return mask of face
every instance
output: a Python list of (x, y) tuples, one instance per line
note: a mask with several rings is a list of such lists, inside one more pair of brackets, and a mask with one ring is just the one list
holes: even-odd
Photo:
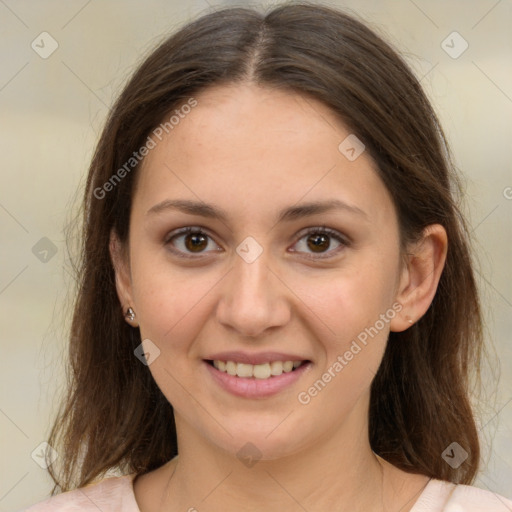
[(250, 85), (212, 87), (196, 97), (197, 104), (148, 154), (140, 171), (133, 200), (130, 224), (129, 260), (118, 274), (120, 300), (135, 310), (145, 348), (150, 355), (149, 371), (174, 408), (179, 435), (185, 430), (233, 454), (249, 441), (267, 458), (275, 458), (310, 447), (327, 436), (335, 437), (349, 427), (360, 432), (367, 429), (369, 387), (381, 360), (393, 318), (397, 313), (396, 294), (400, 271), (398, 222), (392, 201), (367, 152), (350, 159), (337, 147), (351, 133), (325, 105), (309, 98)]

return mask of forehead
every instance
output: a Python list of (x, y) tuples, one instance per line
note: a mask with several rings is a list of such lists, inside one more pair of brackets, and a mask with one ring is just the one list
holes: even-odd
[(326, 105), (308, 97), (287, 91), (264, 88), (253, 85), (231, 85), (211, 88), (194, 97), (198, 104), (179, 117), (179, 121), (167, 132), (145, 158), (138, 181), (134, 206), (148, 209), (156, 203), (167, 199), (186, 198), (221, 204), (235, 215), (244, 212), (250, 217), (260, 211), (270, 211), (294, 203), (337, 198), (356, 205), (367, 212), (374, 220), (393, 213), (391, 198), (377, 173), (372, 159), (364, 152), (354, 160), (349, 160), (339, 148), (340, 144), (351, 135), (350, 131)]

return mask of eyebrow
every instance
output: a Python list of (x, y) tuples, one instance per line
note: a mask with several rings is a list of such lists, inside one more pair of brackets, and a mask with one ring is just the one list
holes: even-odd
[[(331, 200), (305, 203), (300, 205), (288, 207), (280, 212), (278, 216), (278, 222), (291, 221), (305, 217), (328, 212), (335, 210), (342, 210), (359, 216), (369, 221), (368, 214), (356, 206), (344, 202), (338, 199)], [(224, 222), (228, 222), (228, 214), (223, 210), (213, 205), (202, 202), (198, 202), (190, 200), (164, 200), (149, 209), (145, 214), (157, 214), (169, 210), (178, 210), (188, 214), (202, 216), (207, 218), (218, 219)]]

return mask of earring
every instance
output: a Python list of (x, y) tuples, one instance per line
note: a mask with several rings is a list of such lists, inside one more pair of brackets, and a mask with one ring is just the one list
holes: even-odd
[(130, 321), (134, 321), (135, 319), (135, 314), (134, 310), (130, 307), (129, 306), (125, 314), (125, 318)]
[(413, 320), (409, 317), (406, 317), (409, 323), (409, 324), (413, 324)]

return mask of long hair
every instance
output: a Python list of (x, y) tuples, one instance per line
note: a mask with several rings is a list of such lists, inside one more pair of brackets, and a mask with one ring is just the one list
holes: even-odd
[[(479, 441), (470, 403), (471, 377), (479, 367), (482, 344), (482, 320), (470, 249), (470, 234), (456, 197), (461, 195), (461, 182), (453, 165), (443, 131), (418, 80), (395, 50), (360, 21), (330, 7), (302, 3), (281, 5), (264, 14), (249, 8), (226, 8), (201, 16), (165, 40), (143, 61), (113, 105), (96, 148), (88, 173), (82, 210), (82, 228), (77, 280), (78, 284), (70, 333), (68, 391), (47, 441), (62, 455), (48, 470), (55, 483), (53, 494), (91, 483), (109, 471), (146, 473), (160, 466), (178, 454), (173, 409), (153, 380), (149, 370), (134, 357), (134, 350), (141, 342), (139, 331), (125, 323), (115, 287), (115, 275), (109, 252), (109, 234), (114, 228), (122, 244), (127, 244), (131, 204), (140, 162), (126, 168), (134, 152), (143, 146), (157, 125), (179, 107), (209, 86), (250, 82), (297, 93), (324, 102), (364, 144), (393, 200), (398, 216), (402, 255), (409, 242), (418, 240), (423, 229), (431, 223), (441, 223), (448, 235), (448, 254), (435, 297), (428, 311), (415, 325), (403, 332), (391, 332), (382, 363), (372, 383), (369, 413), (369, 437), (373, 451), (405, 471), (459, 483), (473, 482), (480, 459)], [(440, 455), (455, 440), (470, 456), (457, 470), (451, 467)], [(112, 179), (124, 167), (123, 179)]]

